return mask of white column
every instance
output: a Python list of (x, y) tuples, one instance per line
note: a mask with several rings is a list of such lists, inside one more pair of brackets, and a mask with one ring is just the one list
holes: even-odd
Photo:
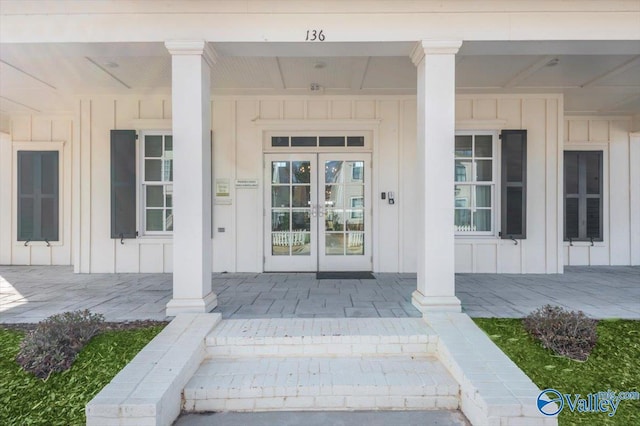
[(173, 298), (167, 305), (166, 313), (170, 316), (188, 312), (210, 312), (217, 304), (217, 297), (212, 291), (212, 251), (211, 228), (212, 224), (211, 187), (211, 140), (210, 69), (215, 60), (215, 53), (204, 40), (194, 41), (172, 41), (164, 43), (172, 56), (172, 107), (173, 119), (174, 179), (173, 290)]
[(460, 300), (455, 296), (454, 253), (454, 151), (455, 129), (455, 56), (461, 45), (461, 41), (423, 41), (418, 43), (412, 54), (412, 59), (417, 68), (417, 156), (419, 205), (417, 279), (417, 290), (413, 293), (412, 300), (413, 305), (422, 312), (441, 311), (461, 312)]

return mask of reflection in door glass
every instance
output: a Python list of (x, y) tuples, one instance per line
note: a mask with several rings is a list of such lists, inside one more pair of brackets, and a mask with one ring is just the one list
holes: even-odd
[(272, 162), (272, 183), (279, 184), (286, 184), (290, 182), (289, 178), (290, 172), (290, 166), (288, 161), (281, 161), (277, 162)]
[(325, 183), (334, 183), (343, 182), (344, 180), (342, 176), (342, 171), (343, 161), (325, 161)]
[(271, 165), (272, 182), (271, 187), (271, 238), (272, 244), (271, 253), (275, 256), (310, 256), (311, 249), (311, 166), (309, 161), (273, 161)]
[(344, 233), (327, 233), (325, 236), (325, 255), (344, 255)]
[(364, 255), (364, 232), (347, 232), (347, 246), (346, 255)]

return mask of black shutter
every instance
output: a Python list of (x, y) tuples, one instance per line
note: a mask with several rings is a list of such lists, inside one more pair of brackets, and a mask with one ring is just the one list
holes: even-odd
[(502, 144), (501, 172), (501, 239), (526, 239), (526, 190), (527, 130), (503, 130), (500, 136)]
[(59, 153), (55, 151), (18, 151), (18, 241), (59, 241)]
[(136, 229), (136, 136), (135, 130), (111, 130), (111, 238), (136, 238), (137, 234)]

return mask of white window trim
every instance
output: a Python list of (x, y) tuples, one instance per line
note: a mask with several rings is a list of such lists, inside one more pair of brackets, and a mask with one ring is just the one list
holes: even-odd
[(172, 130), (139, 130), (138, 134), (136, 150), (138, 154), (138, 158), (136, 174), (137, 202), (137, 228), (139, 232), (138, 240), (145, 239), (156, 241), (166, 239), (171, 241), (173, 236), (173, 231), (146, 231), (146, 215), (145, 192), (146, 183), (144, 178), (145, 168), (145, 159), (144, 144), (145, 136), (161, 136), (172, 135)]
[[(492, 150), (493, 154), (492, 159), (492, 181), (488, 182), (479, 182), (473, 181), (468, 184), (473, 185), (491, 185), (491, 209), (492, 214), (491, 221), (491, 231), (457, 231), (456, 229), (454, 234), (456, 239), (475, 238), (498, 238), (500, 219), (500, 197), (498, 197), (500, 181), (500, 151), (501, 147), (499, 137), (499, 131), (495, 130), (480, 130), (455, 130), (455, 136), (480, 135), (488, 135), (492, 136)], [(454, 188), (457, 183), (454, 175)], [(475, 153), (472, 153), (472, 159), (475, 159)], [(455, 167), (455, 157), (454, 162), (453, 166)]]
[(11, 233), (14, 246), (25, 246), (25, 241), (18, 241), (18, 217), (17, 213), (18, 205), (18, 151), (57, 151), (58, 153), (58, 211), (58, 240), (49, 242), (39, 241), (28, 242), (27, 246), (60, 246), (64, 245), (64, 203), (65, 197), (64, 162), (64, 146), (67, 141), (52, 141), (40, 142), (12, 141), (12, 177), (13, 181), (11, 199), (14, 206), (11, 213)]

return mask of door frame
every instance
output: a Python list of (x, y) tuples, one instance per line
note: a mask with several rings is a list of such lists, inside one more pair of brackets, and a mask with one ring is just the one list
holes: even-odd
[[(305, 272), (328, 271), (373, 271), (373, 220), (372, 156), (370, 152), (316, 153), (305, 152), (291, 153), (265, 153), (263, 158), (264, 178), (265, 185), (263, 189), (264, 203), (263, 228), (263, 243), (264, 255), (263, 270), (271, 272)], [(364, 255), (325, 255), (322, 249), (325, 245), (324, 202), (323, 189), (325, 185), (324, 162), (329, 159), (348, 161), (361, 161), (365, 163), (363, 168), (364, 190), (363, 194), (365, 202), (363, 219), (365, 224), (364, 233)], [(273, 248), (272, 223), (272, 209), (271, 186), (272, 161), (309, 161), (314, 168), (310, 176), (311, 195), (310, 226), (311, 242), (309, 256), (274, 256), (270, 254)]]

